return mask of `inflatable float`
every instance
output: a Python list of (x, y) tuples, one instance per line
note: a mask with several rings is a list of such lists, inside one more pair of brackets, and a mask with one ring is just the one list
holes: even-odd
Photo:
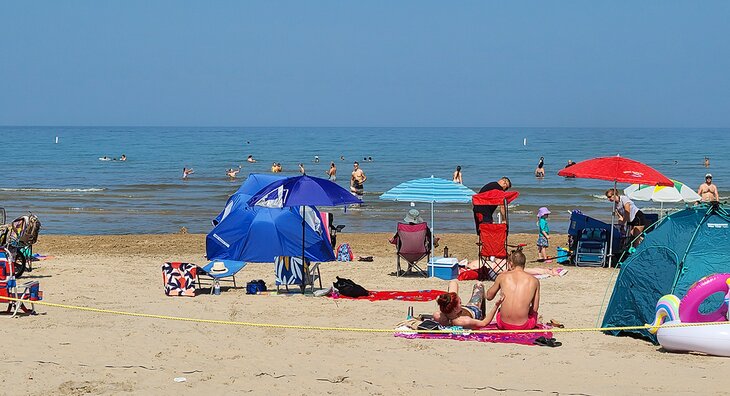
[[(672, 352), (699, 352), (719, 356), (730, 357), (730, 324), (727, 320), (728, 305), (727, 301), (712, 313), (701, 313), (698, 308), (707, 298), (718, 292), (725, 293), (726, 297), (730, 294), (730, 274), (724, 273), (711, 275), (701, 279), (689, 288), (684, 298), (680, 300), (676, 295), (666, 295), (659, 299), (656, 308), (655, 321), (649, 331), (657, 336), (658, 341), (665, 350)], [(657, 327), (663, 325), (676, 325), (684, 323), (707, 323), (709, 322), (724, 322), (724, 324), (713, 324), (679, 327)]]

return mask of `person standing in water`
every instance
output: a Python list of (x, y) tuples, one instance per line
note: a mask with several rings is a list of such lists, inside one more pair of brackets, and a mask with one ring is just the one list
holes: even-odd
[(306, 174), (305, 169), (303, 163), (299, 163), (299, 170), (302, 175), (305, 175)]
[(336, 173), (337, 171), (336, 166), (334, 161), (332, 161), (330, 165), (330, 168), (324, 172), (328, 175), (328, 179), (333, 182), (336, 181)]
[(536, 169), (535, 170), (535, 176), (538, 178), (544, 178), (545, 174), (544, 165), (544, 157), (540, 157), (539, 162)]
[(182, 179), (184, 179), (184, 180), (188, 178), (188, 176), (194, 173), (194, 171), (192, 168), (188, 168), (184, 167), (183, 170)]
[(712, 174), (707, 173), (705, 177), (705, 183), (701, 184), (698, 189), (697, 193), (701, 198), (701, 202), (719, 202), (719, 194), (716, 186), (712, 182)]
[(453, 175), (453, 182), (460, 184), (463, 184), (462, 174), (461, 170), (461, 166), (457, 166), (455, 171)]
[(362, 169), (359, 168), (359, 163), (355, 161), (353, 165), (354, 169), (351, 175), (351, 187), (350, 189), (353, 194), (355, 194), (360, 200), (364, 194), (364, 184), (367, 178)]
[(705, 168), (709, 168), (710, 166), (710, 162), (709, 157), (705, 156), (704, 159), (704, 164)]

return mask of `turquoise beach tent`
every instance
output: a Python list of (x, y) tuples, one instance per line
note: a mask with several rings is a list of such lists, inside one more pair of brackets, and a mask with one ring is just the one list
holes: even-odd
[[(654, 321), (657, 300), (667, 294), (673, 294), (681, 299), (695, 282), (706, 276), (716, 273), (730, 272), (730, 206), (703, 204), (674, 213), (654, 225), (643, 241), (636, 249), (621, 265), (621, 269), (603, 319), (603, 327), (630, 326), (640, 326)], [(723, 296), (713, 295), (704, 302), (699, 310), (709, 312), (717, 309), (722, 302)], [(644, 330), (629, 331), (657, 343), (655, 336)], [(608, 334), (617, 335), (621, 333), (613, 331)]]

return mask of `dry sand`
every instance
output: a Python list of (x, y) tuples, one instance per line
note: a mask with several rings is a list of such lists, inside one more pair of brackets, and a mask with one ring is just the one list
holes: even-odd
[[(11, 394), (166, 394), (202, 391), (214, 393), (301, 394), (559, 394), (723, 393), (729, 388), (723, 377), (730, 367), (727, 359), (689, 354), (670, 354), (643, 340), (592, 333), (556, 333), (563, 346), (556, 348), (443, 340), (406, 340), (387, 334), (252, 328), (121, 316), (39, 306), (40, 316), (12, 319), (0, 317), (5, 336), (1, 393)], [(204, 235), (145, 235), (141, 236), (42, 236), (34, 251), (55, 256), (27, 276), (40, 280), (46, 301), (117, 310), (210, 319), (319, 326), (390, 328), (405, 317), (409, 304), (419, 313), (431, 313), (436, 303), (346, 301), (306, 296), (246, 295), (244, 289), (224, 290), (220, 296), (201, 294), (194, 298), (165, 297), (160, 267), (165, 260), (204, 263)], [(572, 268), (566, 277), (542, 280), (541, 316), (546, 320), (555, 319), (571, 327), (593, 327), (612, 270)], [(356, 255), (375, 255), (375, 262), (329, 263), (322, 266), (323, 279), (331, 282), (336, 275), (348, 277), (372, 290), (414, 290), (446, 287), (446, 282), (437, 279), (399, 278), (388, 275), (395, 269), (394, 251), (385, 234), (340, 234), (340, 241), (351, 243)], [(475, 235), (444, 235), (442, 241), (457, 258), (476, 257)], [(239, 283), (261, 278), (273, 284), (273, 265), (251, 263), (238, 276)], [(511, 236), (511, 242), (526, 242), (528, 259), (536, 258), (533, 235)], [(462, 298), (471, 290), (471, 282), (463, 282)], [(186, 382), (174, 383), (175, 377), (186, 377)], [(564, 236), (552, 240), (565, 243)]]

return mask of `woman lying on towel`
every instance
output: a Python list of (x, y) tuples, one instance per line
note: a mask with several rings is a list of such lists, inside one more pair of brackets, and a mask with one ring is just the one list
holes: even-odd
[(434, 320), (445, 326), (460, 326), (464, 328), (471, 329), (479, 328), (487, 326), (493, 319), (502, 301), (501, 297), (495, 301), (491, 310), (485, 314), (484, 309), (486, 305), (484, 285), (478, 281), (474, 286), (470, 300), (466, 305), (461, 305), (461, 300), (458, 294), (458, 283), (452, 280), (449, 284), (448, 292), (438, 296), (437, 302), (440, 310), (434, 313)]
[[(494, 281), (500, 273), (505, 272), (506, 263), (507, 259), (495, 258), (494, 261), (486, 260), (483, 267), (478, 259), (470, 262), (466, 265), (467, 270), (472, 270), (463, 272), (459, 276), (459, 280), (479, 280)], [(524, 269), (525, 272), (538, 278), (554, 276), (564, 276), (569, 270), (562, 268), (546, 268), (535, 267)]]

